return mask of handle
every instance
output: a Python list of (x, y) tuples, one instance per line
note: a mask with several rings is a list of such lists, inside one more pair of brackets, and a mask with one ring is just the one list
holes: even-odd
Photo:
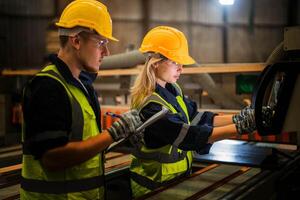
[(155, 114), (151, 117), (139, 127), (136, 129), (136, 133), (135, 133), (128, 137), (122, 139), (117, 142), (112, 143), (107, 149), (106, 152), (108, 152), (112, 150), (113, 148), (122, 143), (126, 141), (132, 136), (135, 134), (139, 134), (141, 132), (147, 127), (154, 123), (155, 122), (160, 119), (168, 113), (170, 111), (167, 108), (163, 107), (162, 106), (162, 110)]

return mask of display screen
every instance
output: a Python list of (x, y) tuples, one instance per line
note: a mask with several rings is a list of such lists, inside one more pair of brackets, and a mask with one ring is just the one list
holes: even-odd
[(248, 75), (248, 74), (246, 75), (237, 75), (236, 78), (236, 93), (239, 94), (252, 94), (258, 79), (259, 75), (258, 74), (254, 74)]

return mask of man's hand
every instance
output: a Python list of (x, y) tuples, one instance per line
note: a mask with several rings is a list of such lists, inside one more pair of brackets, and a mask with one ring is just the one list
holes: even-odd
[(134, 109), (134, 110), (129, 111), (122, 114), (119, 120), (113, 123), (111, 127), (107, 129), (114, 141), (118, 141), (124, 138), (126, 138), (135, 133), (137, 128), (142, 125), (142, 122), (139, 116), (138, 111)]

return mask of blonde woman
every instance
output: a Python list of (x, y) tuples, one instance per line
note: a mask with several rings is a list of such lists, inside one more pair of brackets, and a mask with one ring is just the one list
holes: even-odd
[(159, 120), (149, 127), (145, 129), (144, 136), (144, 143), (134, 152), (131, 167), (131, 184), (133, 196), (135, 198), (145, 194), (159, 187), (167, 184), (183, 176), (189, 175), (191, 171), (192, 155), (191, 151), (196, 151), (200, 153), (207, 153), (211, 145), (214, 141), (220, 140), (244, 133), (251, 133), (256, 129), (254, 119), (254, 111), (249, 108), (244, 109), (240, 114), (236, 115), (219, 116), (211, 112), (198, 113), (196, 103), (184, 97), (183, 92), (177, 83), (184, 65), (195, 63), (194, 59), (189, 55), (187, 41), (183, 33), (174, 28), (165, 26), (159, 26), (149, 31), (144, 38), (140, 48), (141, 52), (147, 54), (147, 59), (145, 65), (136, 80), (134, 85), (131, 89), (132, 99), (132, 107), (139, 110), (142, 120), (145, 121), (164, 107), (169, 108), (169, 113), (163, 118)]

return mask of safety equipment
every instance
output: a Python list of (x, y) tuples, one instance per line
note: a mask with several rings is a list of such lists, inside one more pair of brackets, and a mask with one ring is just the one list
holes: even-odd
[[(249, 106), (243, 108), (239, 114), (233, 115), (232, 121), (235, 123), (239, 134), (244, 134), (251, 133), (257, 129), (255, 117), (255, 110)], [(275, 111), (269, 106), (262, 106), (262, 111), (261, 116), (262, 122), (264, 126), (271, 127), (272, 125), (272, 120), (274, 116)]]
[(189, 55), (188, 46), (187, 40), (184, 34), (180, 31), (174, 28), (166, 26), (159, 26), (154, 28), (147, 33), (143, 40), (140, 48), (138, 49), (143, 53), (150, 53), (148, 52), (158, 53), (173, 61), (183, 65), (195, 64), (195, 60)]
[(57, 26), (63, 28), (73, 28), (77, 26), (88, 28), (91, 30), (94, 30), (100, 35), (114, 41), (119, 41), (114, 37), (112, 35), (112, 21), (109, 12), (107, 11), (107, 7), (103, 4), (95, 0), (76, 0), (71, 3), (64, 9), (60, 18), (59, 22), (56, 23)]
[[(142, 145), (139, 149), (132, 150), (133, 157), (130, 169), (131, 173), (131, 185), (132, 189), (133, 197), (136, 198), (149, 192), (157, 188), (167, 184), (173, 181), (190, 173), (191, 166), (192, 160), (192, 151), (184, 151), (178, 148), (179, 145), (185, 137), (188, 131), (190, 122), (187, 108), (183, 98), (182, 92), (180, 88), (177, 84), (172, 84), (176, 90), (178, 95), (176, 97), (178, 103), (182, 109), (187, 120), (188, 124), (183, 124), (183, 126), (178, 137), (173, 144), (169, 144), (159, 148), (155, 149), (151, 148), (147, 148), (146, 145)], [(151, 96), (149, 96), (141, 107), (142, 110), (146, 106), (151, 102), (159, 104), (168, 109), (171, 113), (175, 114), (178, 113), (174, 106), (163, 99), (158, 93), (154, 92)]]
[(139, 116), (139, 114), (137, 110), (133, 109), (133, 110), (123, 113), (120, 117), (120, 120), (117, 121), (113, 123), (111, 127), (107, 129), (110, 134), (114, 140), (114, 141), (118, 141), (121, 139), (129, 137), (132, 134), (134, 134), (137, 128), (142, 125), (142, 122)]
[[(42, 166), (40, 160), (35, 159), (27, 147), (28, 139), (26, 128), (26, 124), (24, 124), (22, 139), (24, 145), (23, 148), (23, 163), (21, 181), (20, 198), (26, 200), (32, 200), (43, 199), (54, 200), (58, 199), (62, 200), (73, 199), (104, 199), (104, 170), (102, 165), (104, 155), (101, 153), (84, 162), (79, 165), (62, 170), (56, 171), (49, 171)], [(69, 98), (72, 110), (72, 123), (69, 137), (70, 141), (82, 141), (94, 136), (98, 135), (100, 131), (97, 122), (95, 114), (86, 97), (82, 91), (67, 82), (59, 72), (55, 65), (50, 65), (46, 67), (33, 78), (44, 76), (57, 81), (63, 86)], [(46, 135), (57, 136), (62, 135), (61, 131), (49, 131), (42, 134)], [(37, 138), (30, 137), (30, 140), (41, 140)]]
[(247, 134), (251, 133), (256, 130), (256, 126), (255, 119), (254, 109), (249, 106), (247, 106), (241, 110), (239, 114), (233, 115), (232, 120), (233, 122), (236, 126), (238, 134)]

